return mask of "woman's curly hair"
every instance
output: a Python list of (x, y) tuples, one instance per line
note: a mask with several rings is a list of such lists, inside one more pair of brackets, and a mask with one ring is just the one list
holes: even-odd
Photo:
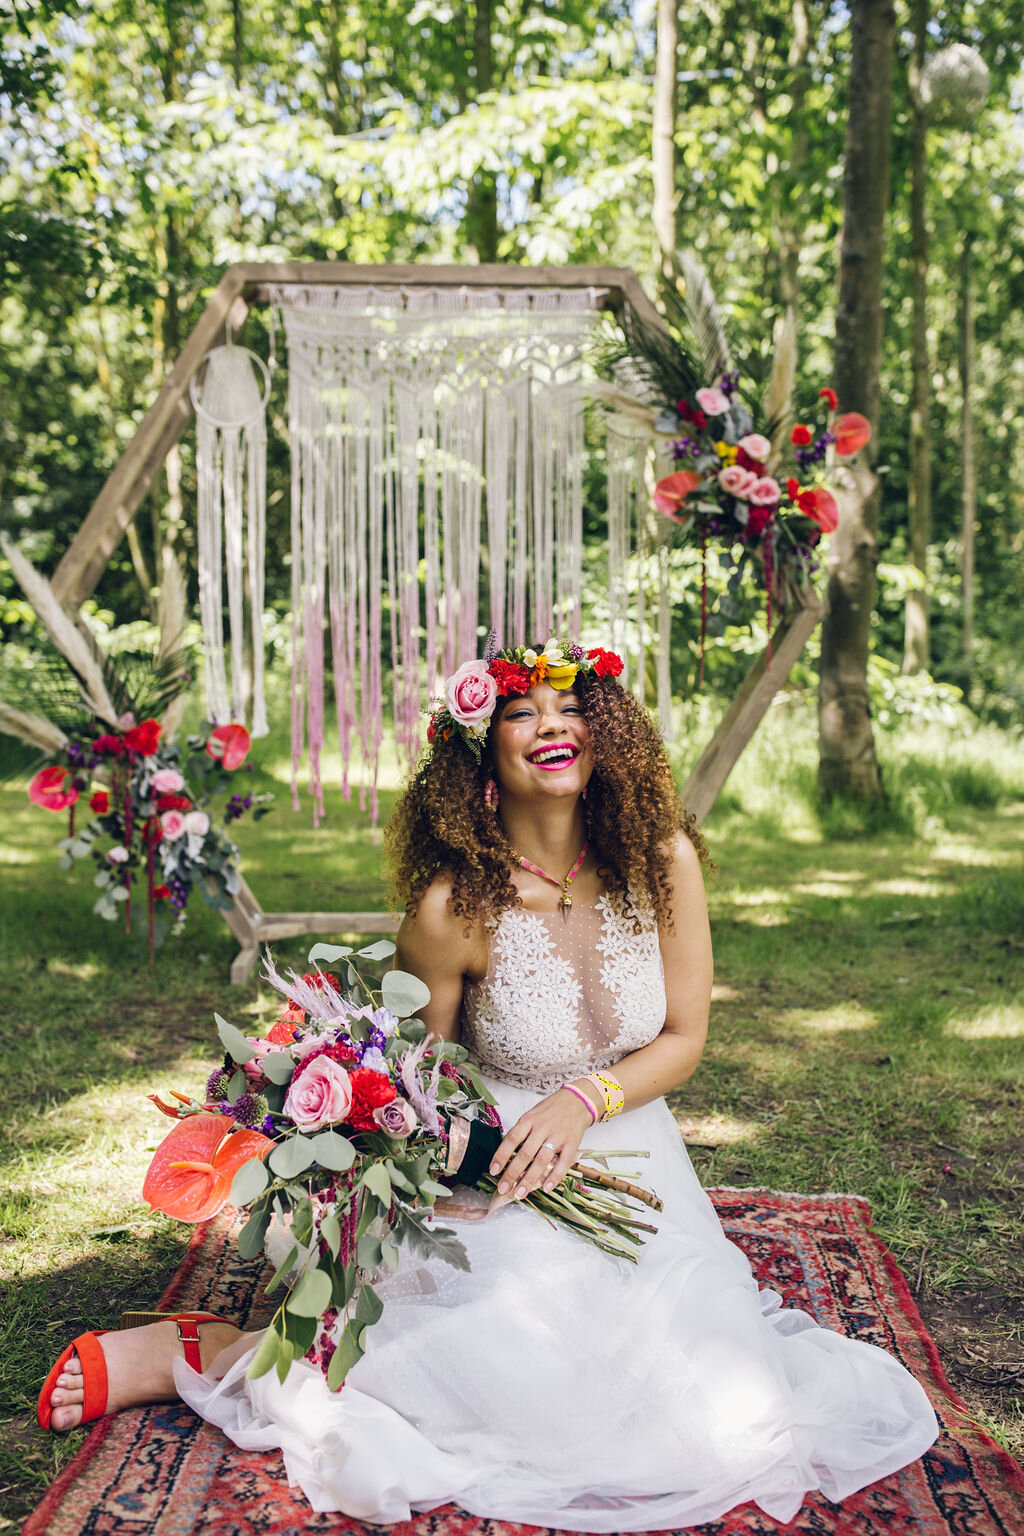
[[(575, 691), (590, 731), (594, 766), (586, 803), (589, 843), (612, 887), (622, 890), (630, 887), (646, 894), (658, 920), (671, 920), (668, 872), (674, 838), (682, 830), (694, 845), (703, 864), (711, 863), (695, 818), (680, 803), (660, 734), (642, 706), (614, 680), (593, 675), (578, 681)], [(443, 872), (452, 882), (451, 910), (469, 923), (520, 904), (511, 876), (510, 844), (499, 817), (485, 805), (485, 787), (493, 772), (490, 750), (485, 740), (479, 762), (457, 731), (446, 741), (439, 735), (421, 759), (401, 795), (385, 832), (390, 876), (399, 899), (411, 913), (434, 878)], [(506, 702), (501, 701), (491, 723), (492, 731)]]

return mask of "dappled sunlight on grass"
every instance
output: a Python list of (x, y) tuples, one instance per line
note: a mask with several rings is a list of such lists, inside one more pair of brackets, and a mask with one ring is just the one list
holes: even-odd
[(947, 893), (947, 887), (938, 880), (926, 880), (909, 877), (899, 877), (869, 882), (868, 890), (873, 894), (886, 895), (932, 897), (940, 897)]
[(751, 1119), (742, 1120), (722, 1113), (698, 1115), (677, 1111), (675, 1116), (676, 1122), (685, 1141), (691, 1144), (715, 1148), (756, 1140), (765, 1131), (765, 1126)]
[(1024, 1040), (1024, 998), (1018, 1001), (990, 1005), (963, 1015), (951, 1017), (944, 1026), (944, 1034), (963, 1040), (1013, 1039)]
[(861, 1031), (876, 1028), (879, 1022), (876, 1012), (854, 1001), (842, 1001), (830, 1005), (826, 1010), (812, 1009), (786, 1009), (779, 1022), (786, 1025), (823, 1034), (839, 1034), (851, 1031)]

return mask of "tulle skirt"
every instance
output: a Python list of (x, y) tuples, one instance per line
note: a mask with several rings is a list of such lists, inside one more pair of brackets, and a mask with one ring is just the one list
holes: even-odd
[[(694, 1172), (666, 1103), (660, 1100), (592, 1128), (585, 1145), (649, 1150), (640, 1176), (665, 1202), (637, 1266), (612, 1258), (525, 1207), (511, 1206), (457, 1229), (472, 1262), (469, 1274), (404, 1254), (400, 1271), (374, 1286), (386, 1304), (382, 1320), (369, 1331), (367, 1351), (339, 1393), (330, 1392), (318, 1367), (297, 1362), (282, 1385), (273, 1371), (252, 1382), (245, 1378), (258, 1335), (219, 1381), (176, 1363), (180, 1397), (245, 1450), (281, 1450), (289, 1478), (316, 1510), (388, 1525), (451, 1500), (479, 1517), (590, 1532), (658, 1530), (707, 1522), (748, 1499), (785, 1524), (813, 1488), (835, 1501), (917, 1459), (937, 1437), (936, 1419), (923, 1389), (899, 1363), (878, 1348), (823, 1329), (801, 1310), (783, 1309), (775, 1292), (759, 1291), (743, 1253), (728, 1241)], [(535, 1094), (490, 1081), (507, 1127), (534, 1101)]]

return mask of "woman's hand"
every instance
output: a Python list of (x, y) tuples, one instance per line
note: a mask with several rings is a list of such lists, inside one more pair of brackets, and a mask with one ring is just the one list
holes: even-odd
[(505, 1135), (494, 1156), (489, 1171), (498, 1181), (498, 1192), (520, 1200), (542, 1186), (549, 1191), (555, 1188), (576, 1160), (582, 1138), (593, 1122), (584, 1104), (573, 1094), (564, 1089), (559, 1089), (524, 1113)]

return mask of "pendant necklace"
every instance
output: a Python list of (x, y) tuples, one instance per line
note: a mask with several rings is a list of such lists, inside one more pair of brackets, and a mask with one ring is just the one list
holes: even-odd
[(567, 919), (572, 903), (570, 888), (579, 871), (582, 866), (588, 852), (589, 845), (586, 841), (578, 856), (564, 879), (560, 880), (547, 873), (536, 864), (526, 859), (514, 848), (510, 848), (511, 855), (520, 866), (558, 887), (561, 891), (560, 909), (563, 919)]

